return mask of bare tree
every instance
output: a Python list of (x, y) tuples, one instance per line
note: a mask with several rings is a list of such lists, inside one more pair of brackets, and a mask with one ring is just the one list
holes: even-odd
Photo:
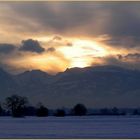
[(38, 106), (39, 106), (37, 109), (36, 115), (39, 117), (44, 117), (48, 116), (49, 111), (48, 108), (47, 108), (41, 103), (40, 102)]
[(57, 109), (54, 115), (58, 117), (64, 117), (65, 115), (65, 110), (63, 109)]
[(86, 109), (85, 105), (81, 104), (77, 104), (77, 106), (76, 104), (72, 110), (73, 114), (74, 112), (74, 115), (79, 116), (86, 115), (87, 111), (87, 107)]
[(28, 102), (27, 98), (26, 97), (22, 97), (17, 95), (13, 95), (11, 96), (6, 98), (6, 103), (5, 103), (7, 108), (11, 111), (13, 117), (20, 117), (24, 116), (24, 109), (26, 106)]

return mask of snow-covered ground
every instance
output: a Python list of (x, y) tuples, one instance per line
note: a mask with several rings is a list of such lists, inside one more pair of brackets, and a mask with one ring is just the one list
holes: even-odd
[(140, 116), (91, 116), (75, 117), (71, 117), (67, 116), (69, 117), (48, 117), (40, 118), (34, 117), (18, 118), (4, 117), (0, 117), (0, 138), (140, 138)]

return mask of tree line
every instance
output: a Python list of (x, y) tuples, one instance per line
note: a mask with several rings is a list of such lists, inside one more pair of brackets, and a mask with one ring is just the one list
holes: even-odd
[[(39, 103), (37, 107), (31, 106), (30, 107), (29, 102), (27, 98), (28, 97), (24, 97), (17, 95), (13, 95), (6, 98), (4, 103), (3, 104), (4, 107), (3, 108), (1, 104), (0, 107), (0, 116), (7, 116), (18, 117), (31, 116), (44, 117), (51, 116), (62, 117), (70, 115), (73, 116), (93, 115), (125, 115), (128, 113), (124, 111), (121, 111), (117, 108), (115, 107), (111, 109), (105, 108), (101, 109), (97, 112), (94, 112), (89, 114), (88, 111), (88, 110), (84, 104), (79, 103), (74, 106), (69, 112), (66, 112), (66, 110), (61, 108), (60, 109), (52, 110), (49, 109), (41, 103)], [(134, 109), (131, 115), (140, 115), (140, 111), (138, 109)]]

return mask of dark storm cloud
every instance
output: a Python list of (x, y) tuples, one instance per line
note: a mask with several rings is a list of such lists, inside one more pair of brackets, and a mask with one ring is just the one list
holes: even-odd
[[(107, 35), (101, 35), (101, 37), (100, 35), (98, 39), (97, 37), (97, 41), (102, 42), (104, 44), (105, 44), (111, 48), (109, 49), (115, 48), (116, 53), (120, 51), (120, 50), (124, 50), (124, 52), (121, 52), (123, 56), (125, 54), (127, 53), (125, 52), (129, 53), (133, 52), (140, 53), (140, 39), (139, 35), (138, 37), (134, 36), (136, 37), (132, 36), (122, 36), (114, 37)], [(120, 54), (120, 58), (122, 57)]]
[(128, 54), (123, 56), (121, 55), (120, 55), (117, 57), (121, 60), (125, 59), (123, 60), (131, 60), (138, 61), (139, 63), (140, 59), (140, 53), (130, 53)]
[[(90, 17), (93, 16), (96, 9), (94, 10), (90, 4), (83, 4), (75, 2), (44, 2), (42, 3), (30, 3), (22, 5), (23, 4), (18, 4), (14, 5), (14, 10), (23, 16), (29, 17), (35, 21), (40, 23), (40, 24), (43, 28), (48, 27), (49, 27), (56, 31), (62, 32), (71, 29), (69, 28), (74, 28), (75, 26), (79, 26), (79, 24), (83, 24), (90, 20), (89, 16)], [(94, 7), (96, 8), (96, 4)], [(92, 11), (89, 10), (92, 9)]]
[(140, 3), (138, 2), (121, 2), (119, 3), (118, 1), (118, 4), (109, 4), (111, 5), (107, 8), (110, 10), (111, 14), (110, 18), (106, 27), (107, 27), (106, 30), (107, 33), (112, 35), (115, 36), (139, 36), (140, 34), (140, 30), (139, 26), (140, 22), (140, 13), (139, 15), (140, 9)]
[[(133, 44), (130, 45), (126, 43), (124, 47), (129, 47), (137, 45), (139, 42), (140, 30), (139, 26), (140, 24), (140, 2), (28, 2), (24, 2), (8, 3), (7, 4), (16, 14), (20, 23), (20, 25), (25, 26), (29, 25), (19, 19), (23, 19), (29, 23), (37, 23), (35, 24), (30, 24), (30, 28), (31, 32), (42, 31), (48, 31), (46, 32), (52, 31), (58, 34), (66, 34), (88, 36), (93, 36), (93, 37), (105, 34), (111, 35), (111, 40), (107, 40), (107, 42), (105, 43), (115, 46), (123, 45), (125, 41), (119, 38), (124, 38), (131, 37), (131, 40), (133, 40)], [(56, 39), (62, 39), (57, 37), (56, 37)]]
[(12, 52), (16, 49), (16, 46), (15, 46), (11, 44), (7, 44), (3, 43), (5, 44), (0, 44), (0, 53), (7, 54), (11, 53)]
[(136, 53), (132, 54), (129, 54), (124, 57), (126, 58), (134, 58), (135, 59), (140, 58), (140, 53)]
[(41, 46), (37, 40), (27, 39), (29, 40), (24, 40), (23, 39), (22, 44), (20, 48), (21, 51), (27, 51), (32, 52), (41, 53), (45, 51), (45, 49), (41, 47)]
[(54, 31), (59, 32), (59, 33), (64, 32), (71, 31), (72, 28), (74, 28), (78, 27), (82, 25), (82, 26), (87, 24), (87, 22), (91, 21), (92, 17), (95, 16), (95, 19), (98, 12), (98, 8), (103, 6), (101, 5), (92, 3), (72, 2), (27, 2), (29, 3), (23, 2), (17, 2), (12, 4), (8, 2), (8, 6), (10, 6), (12, 10), (16, 13), (17, 16), (24, 18), (26, 20), (31, 21), (27, 23), (33, 23), (31, 22), (38, 23), (38, 26), (40, 26), (40, 31), (42, 28), (42, 30), (50, 28)]
[[(118, 58), (120, 57), (114, 56), (108, 56), (110, 57), (105, 57), (104, 60), (107, 64), (112, 65), (119, 65), (119, 66), (123, 64), (124, 66), (124, 63)], [(102, 59), (103, 59), (103, 58), (102, 57)]]
[[(103, 58), (107, 63), (119, 65), (126, 65), (131, 63), (126, 60), (133, 60), (133, 64), (137, 65), (139, 57), (138, 55), (140, 52), (140, 27), (139, 29), (140, 21), (140, 2), (78, 2), (37, 2), (6, 2), (1, 6), (6, 8), (6, 12), (0, 11), (0, 18), (1, 16), (0, 25), (2, 21), (4, 21), (1, 27), (4, 31), (11, 28), (16, 31), (11, 33), (16, 35), (17, 31), (24, 35), (25, 32), (28, 32), (31, 37), (37, 36), (56, 35), (46, 45), (47, 50), (46, 51), (51, 52), (55, 51), (53, 47), (66, 46), (73, 46), (72, 42), (64, 41), (63, 37), (76, 37), (80, 39), (80, 36), (85, 37), (90, 37), (94, 39), (102, 36), (103, 40), (100, 40), (111, 47), (118, 48), (118, 50), (122, 48), (130, 49), (129, 55), (120, 54), (119, 56), (115, 56)], [(45, 51), (38, 42), (34, 40), (23, 40), (20, 50), (31, 52), (41, 53)], [(135, 54), (130, 54), (132, 49), (134, 50), (131, 52), (138, 52)]]
[(140, 3), (138, 2), (132, 2), (134, 3), (128, 2), (121, 2), (117, 4), (115, 4), (115, 3), (109, 6), (108, 8), (110, 12), (110, 16), (108, 19), (108, 21), (104, 29), (104, 33), (109, 35), (111, 38), (104, 43), (106, 43), (114, 47), (119, 47), (119, 46), (123, 48), (129, 48), (136, 47), (140, 45), (140, 27), (139, 29), (140, 21)]
[[(134, 69), (139, 69), (140, 71), (140, 53), (130, 53), (126, 55), (114, 55), (106, 57), (99, 57), (95, 59), (102, 61), (102, 64), (113, 65), (120, 66), (125, 68)], [(94, 66), (94, 63), (93, 64)]]
[(101, 41), (104, 43), (113, 47), (116, 47), (129, 48), (127, 49), (132, 48), (136, 48), (140, 46), (140, 37), (138, 36), (139, 37), (135, 36), (136, 37), (132, 36), (119, 36), (115, 37), (117, 36), (112, 37), (114, 36), (111, 37), (108, 39)]

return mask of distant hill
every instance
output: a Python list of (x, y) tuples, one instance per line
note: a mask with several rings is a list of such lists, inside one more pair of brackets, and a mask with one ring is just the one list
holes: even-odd
[(27, 71), (21, 74), (15, 75), (11, 75), (4, 71), (5, 70), (0, 69), (0, 97), (3, 99), (8, 95), (17, 93), (21, 95), (27, 96), (34, 104), (40, 101), (50, 107), (61, 107), (66, 106), (70, 107), (77, 103), (83, 103), (90, 107), (108, 107), (112, 106), (123, 107), (131, 107), (140, 106), (140, 71), (121, 68), (121, 67), (107, 65), (105, 66), (101, 66), (81, 68), (75, 68), (67, 69), (66, 71), (59, 73), (55, 75), (50, 75), (45, 72), (38, 70)]
[(12, 76), (1, 68), (0, 69), (0, 98), (3, 97), (5, 97), (11, 94), (12, 93), (16, 93), (17, 89), (17, 84), (13, 77), (14, 76)]

